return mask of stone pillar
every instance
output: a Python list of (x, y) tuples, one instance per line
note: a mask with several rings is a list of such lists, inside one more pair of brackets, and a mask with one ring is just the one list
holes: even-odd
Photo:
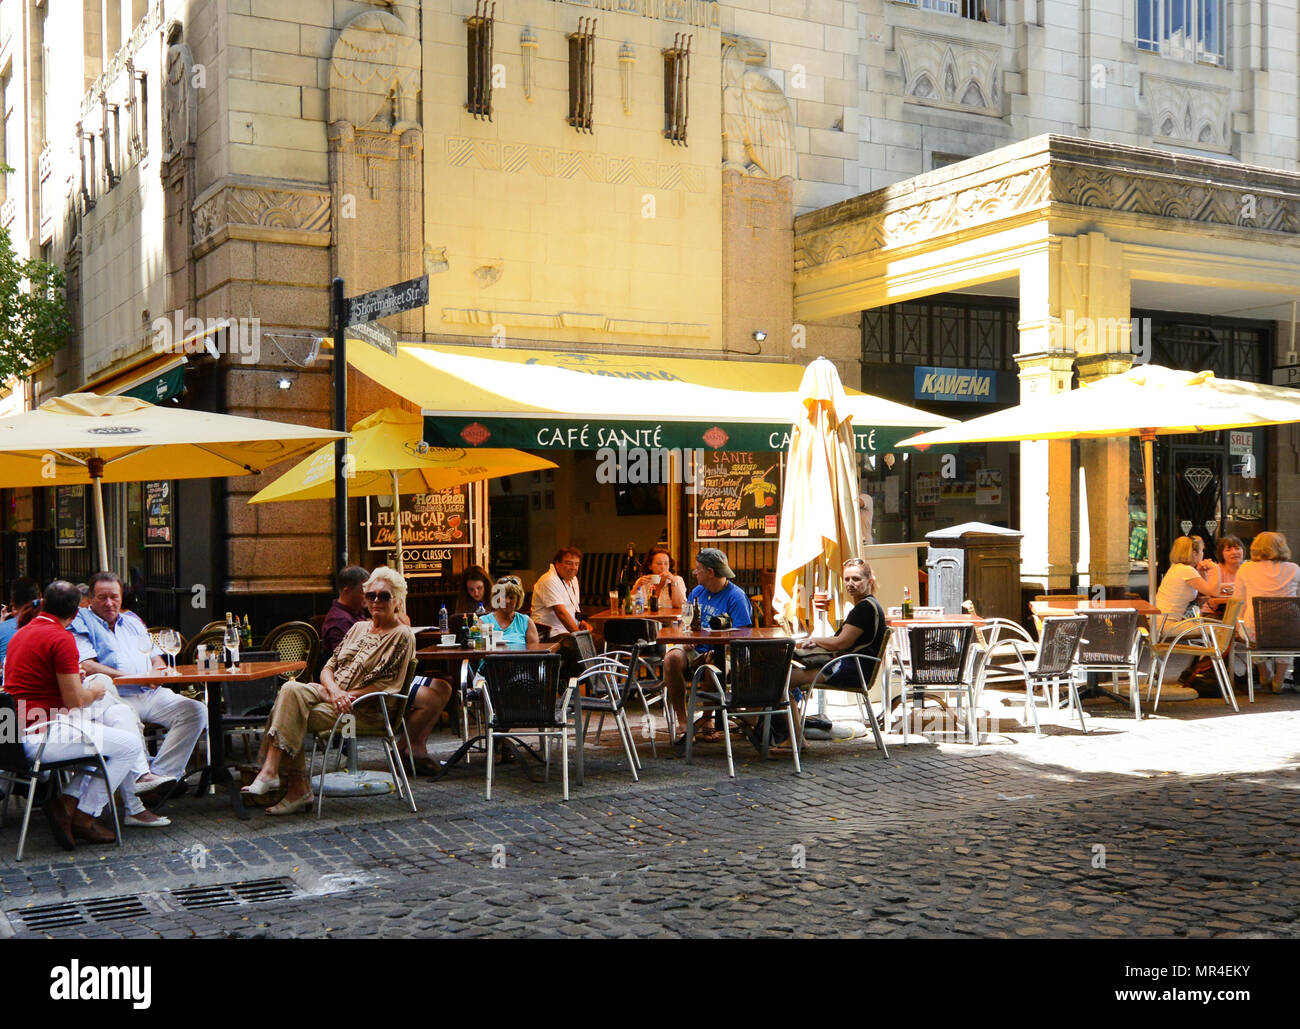
[[(1102, 585), (1109, 589), (1127, 589), (1130, 570), (1129, 539), (1130, 437), (1114, 439), (1083, 440), (1080, 444), (1080, 458), (1084, 471), (1089, 521), (1088, 573), (1090, 586)], [(1124, 372), (1132, 365), (1133, 355), (1128, 353), (1102, 353), (1081, 356), (1076, 360), (1081, 384)]]
[[(1021, 442), (1020, 483), (1020, 521), (1023, 534), (1021, 579), (1039, 582), (1051, 589), (1068, 589), (1073, 571), (1073, 501), (1071, 445), (1069, 440)], [(1027, 406), (1041, 405), (1049, 411), (1052, 395), (1069, 391), (1075, 354), (1066, 350), (1018, 353), (1015, 358), (1020, 367), (1021, 403)], [(1025, 339), (1027, 333), (1022, 320), (1020, 338)]]

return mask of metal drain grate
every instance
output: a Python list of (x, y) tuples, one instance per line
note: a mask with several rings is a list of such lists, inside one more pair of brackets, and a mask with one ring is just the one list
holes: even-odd
[(177, 899), (186, 910), (193, 910), (247, 903), (259, 903), (290, 898), (296, 895), (296, 887), (292, 880), (286, 877), (264, 879), (189, 888), (170, 892), (171, 896)]
[(85, 924), (89, 921), (76, 903), (60, 903), (7, 912), (11, 922), (20, 924), (23, 928), (38, 932), (54, 929)]
[(147, 916), (149, 912), (139, 896), (132, 895), (121, 897), (95, 899), (81, 903), (85, 911), (94, 922), (104, 922), (122, 919)]

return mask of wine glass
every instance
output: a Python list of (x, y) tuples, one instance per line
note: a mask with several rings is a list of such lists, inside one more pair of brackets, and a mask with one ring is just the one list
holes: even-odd
[(159, 636), (159, 647), (169, 658), (169, 667), (175, 670), (175, 658), (181, 648), (180, 641), (174, 630), (169, 628), (163, 630)]
[(224, 644), (230, 656), (229, 659), (233, 665), (237, 665), (239, 661), (240, 635), (239, 628), (233, 622), (226, 625), (224, 636)]
[(146, 668), (150, 667), (149, 656), (156, 644), (152, 635), (146, 631), (143, 635), (139, 636), (136, 641), (137, 648), (143, 657)]

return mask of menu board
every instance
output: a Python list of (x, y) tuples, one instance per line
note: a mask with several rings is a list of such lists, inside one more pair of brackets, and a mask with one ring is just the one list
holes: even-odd
[(86, 486), (61, 486), (55, 488), (55, 509), (56, 547), (60, 549), (82, 548), (86, 546)]
[(776, 540), (779, 532), (781, 455), (767, 452), (714, 451), (705, 453), (695, 472), (695, 541), (700, 542), (725, 539)]
[[(461, 485), (445, 490), (422, 494), (403, 495), (401, 499), (403, 564), (406, 576), (438, 577), (444, 574), (444, 563), (450, 562), (453, 548), (468, 548), (471, 544), (469, 486)], [(396, 545), (394, 507), (381, 505), (377, 498), (367, 497), (367, 549), (392, 552)]]
[(144, 529), (144, 543), (145, 547), (169, 546), (173, 541), (174, 496), (171, 482), (167, 480), (149, 481), (143, 483)]

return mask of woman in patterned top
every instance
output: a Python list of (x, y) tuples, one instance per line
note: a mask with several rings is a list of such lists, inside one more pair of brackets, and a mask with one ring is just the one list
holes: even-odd
[[(372, 618), (355, 623), (323, 669), (320, 684), (287, 681), (278, 693), (266, 730), (260, 754), (262, 765), (254, 781), (242, 791), (248, 796), (265, 796), (285, 785), (284, 799), (266, 811), (271, 815), (287, 815), (307, 810), (314, 800), (304, 765), (303, 746), (307, 734), (331, 729), (339, 715), (350, 712), (355, 699), (372, 692), (399, 692), (405, 685), (407, 672), (415, 653), (415, 640), (411, 627), (400, 622), (397, 615), (408, 591), (404, 577), (385, 565), (374, 570), (364, 586), (364, 597)], [(357, 727), (383, 729), (383, 716), (376, 702), (357, 708)]]

